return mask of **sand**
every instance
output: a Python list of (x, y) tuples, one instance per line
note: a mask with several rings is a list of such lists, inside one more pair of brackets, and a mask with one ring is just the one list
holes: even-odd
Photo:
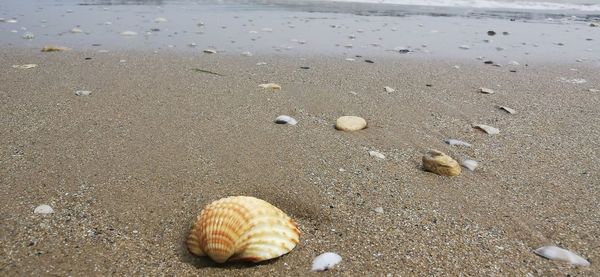
[[(333, 270), (312, 275), (359, 276), (543, 276), (566, 275), (591, 276), (600, 271), (600, 203), (600, 140), (600, 95), (587, 89), (600, 87), (597, 68), (566, 64), (537, 64), (528, 66), (496, 67), (476, 62), (413, 58), (377, 59), (373, 64), (333, 57), (263, 56), (160, 54), (142, 51), (98, 53), (90, 50), (40, 54), (39, 49), (6, 48), (0, 49), (0, 224), (0, 275), (64, 275), (81, 276), (104, 275), (303, 276), (310, 274), (312, 259), (323, 252), (337, 252), (344, 260)], [(205, 204), (228, 195), (248, 195), (263, 198), (286, 212), (299, 223), (302, 234), (299, 246), (281, 258), (257, 264), (219, 264), (191, 255), (183, 244), (192, 222)], [(465, 169), (460, 177), (443, 177), (421, 170), (421, 156), (429, 149), (441, 150), (459, 160), (474, 159), (481, 164), (474, 173)], [(591, 261), (591, 267), (575, 267), (541, 258), (532, 250), (551, 243), (568, 249)], [(368, 128), (354, 133), (334, 130), (335, 120), (342, 115), (358, 115), (368, 120)], [(470, 125), (483, 123), (500, 129), (500, 134), (491, 137)], [(273, 124), (273, 120), (284, 113), (298, 120), (297, 126)], [(49, 215), (33, 214), (34, 208), (42, 204), (49, 204), (55, 211)], [(473, 145), (469, 148), (446, 145), (444, 139), (461, 139)], [(282, 85), (280, 92), (261, 89), (257, 85), (272, 82)], [(37, 63), (37, 69), (15, 69), (11, 65)], [(519, 112), (512, 116), (495, 105), (505, 105)], [(371, 150), (385, 154), (385, 161), (369, 156)], [(225, 76), (195, 72), (193, 68), (207, 69)], [(581, 84), (565, 83), (562, 78), (587, 80)], [(479, 87), (495, 89), (492, 95), (480, 94)], [(91, 90), (90, 96), (75, 96), (77, 90)], [(384, 86), (394, 87), (396, 92), (385, 92)]]

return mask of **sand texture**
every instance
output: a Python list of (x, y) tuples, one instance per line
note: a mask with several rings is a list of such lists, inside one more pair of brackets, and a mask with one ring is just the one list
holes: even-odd
[[(514, 67), (518, 73), (480, 63), (461, 63), (457, 70), (453, 61), (417, 59), (371, 59), (376, 63), (321, 57), (243, 57), (218, 54), (155, 54), (144, 52), (68, 52), (42, 53), (37, 49), (4, 49), (0, 50), (0, 276), (48, 275), (308, 276), (313, 258), (325, 252), (339, 253), (344, 259), (336, 268), (320, 274), (330, 276), (525, 276), (591, 276), (600, 272), (600, 94), (588, 90), (600, 88), (598, 69), (572, 65), (540, 64)], [(219, 264), (191, 255), (184, 246), (191, 224), (204, 205), (227, 195), (252, 195), (274, 204), (298, 222), (302, 233), (298, 247), (284, 257), (257, 264)], [(428, 149), (438, 149), (459, 161), (472, 158), (480, 163), (475, 171), (464, 170), (459, 177), (445, 177), (421, 170), (421, 158)], [(538, 257), (532, 251), (548, 243), (566, 248), (591, 261), (591, 267), (576, 267)], [(369, 128), (353, 132), (336, 131), (333, 124), (338, 117), (351, 114), (366, 118)], [(497, 127), (501, 132), (493, 137), (472, 127), (475, 123)], [(275, 117), (284, 114), (299, 120), (296, 126), (274, 124)], [(32, 213), (39, 204), (49, 204), (55, 212), (47, 215)], [(449, 146), (445, 139), (458, 139), (470, 143), (471, 147)], [(283, 89), (275, 91), (259, 88), (259, 83), (279, 83)], [(369, 150), (385, 154), (384, 160), (369, 156)], [(490, 96), (479, 92), (480, 86), (495, 90)], [(518, 114), (509, 114), (496, 106), (515, 108)], [(36, 68), (20, 69), (11, 65), (38, 64)], [(91, 91), (89, 96), (74, 95), (78, 90)], [(383, 86), (395, 87), (395, 92), (385, 92)], [(194, 71), (195, 67), (222, 75)], [(573, 79), (586, 79), (585, 83), (567, 82)]]

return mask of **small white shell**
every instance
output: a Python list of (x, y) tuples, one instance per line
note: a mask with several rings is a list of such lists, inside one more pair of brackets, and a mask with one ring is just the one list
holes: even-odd
[(481, 129), (482, 130), (488, 134), (490, 135), (494, 135), (499, 134), (500, 131), (497, 128), (486, 125), (480, 124), (475, 124), (477, 125), (473, 125), (473, 128)]
[(289, 116), (285, 115), (280, 115), (275, 119), (275, 123), (280, 124), (292, 125), (296, 125), (297, 124), (297, 120)]
[(371, 157), (374, 157), (380, 159), (385, 159), (385, 155), (382, 154), (382, 153), (375, 151), (370, 151), (368, 152)]
[(448, 139), (444, 142), (452, 146), (458, 146), (471, 147), (472, 145), (466, 142), (460, 140), (454, 139)]
[(589, 266), (590, 264), (588, 261), (581, 257), (568, 250), (560, 248), (556, 246), (545, 246), (534, 250), (534, 253), (543, 257), (553, 260), (557, 260), (567, 262), (574, 265)]
[(464, 160), (459, 164), (464, 167), (470, 170), (470, 171), (474, 171), (478, 166), (478, 162), (474, 160)]
[(168, 20), (166, 18), (162, 17), (158, 17), (154, 19), (154, 22), (159, 23), (164, 22), (168, 22)]
[(217, 51), (213, 49), (204, 49), (203, 51), (204, 53), (213, 54), (217, 53)]
[(389, 93), (394, 92), (395, 92), (395, 89), (388, 86), (386, 86), (385, 85), (384, 90)]
[(38, 206), (34, 209), (34, 213), (39, 214), (49, 214), (54, 212), (52, 208), (48, 205), (44, 205), (46, 204)]
[(332, 268), (336, 265), (342, 261), (342, 257), (339, 255), (335, 253), (331, 252), (326, 252), (316, 257), (313, 261), (312, 267), (312, 271), (324, 271)]
[(24, 64), (22, 65), (12, 65), (13, 68), (24, 69), (28, 69), (37, 67), (37, 64)]

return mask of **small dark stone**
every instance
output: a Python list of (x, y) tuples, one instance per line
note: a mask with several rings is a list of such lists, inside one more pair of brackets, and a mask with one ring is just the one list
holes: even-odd
[(426, 84), (427, 87), (432, 87), (432, 84)]
[(355, 57), (359, 58), (363, 57), (360, 55), (355, 55)]
[(310, 67), (306, 66), (302, 66), (299, 68), (304, 69), (310, 69)]
[(151, 32), (157, 32), (161, 30), (158, 28), (153, 28), (149, 30), (153, 31)]
[(496, 32), (491, 30), (486, 33), (490, 36), (492, 36), (496, 35)]
[(512, 18), (511, 17), (510, 21), (516, 21), (516, 19)]
[(408, 53), (411, 51), (408, 49), (401, 49), (400, 48), (399, 53), (404, 54)]
[(98, 43), (94, 43), (93, 45), (92, 43), (92, 46), (97, 47), (102, 45)]
[(516, 70), (513, 69), (509, 70), (510, 72), (515, 73), (518, 71)]
[(86, 57), (85, 60), (91, 60), (93, 58), (89, 57)]
[(485, 62), (484, 60), (484, 64), (494, 64), (494, 62), (490, 60), (486, 60)]
[(374, 61), (370, 60), (366, 59), (368, 60), (364, 60), (365, 62), (370, 63), (374, 63)]
[(501, 33), (504, 35), (509, 35), (509, 32), (505, 31)]

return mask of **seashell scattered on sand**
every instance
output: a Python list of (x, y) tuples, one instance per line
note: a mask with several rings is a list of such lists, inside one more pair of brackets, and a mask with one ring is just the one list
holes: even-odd
[(13, 68), (24, 69), (28, 69), (37, 67), (37, 64), (24, 64), (22, 65), (12, 65)]
[(473, 128), (479, 129), (484, 131), (485, 132), (490, 135), (495, 135), (500, 133), (499, 129), (487, 125), (479, 124), (475, 124), (477, 125), (473, 125)]
[(342, 257), (339, 255), (335, 253), (331, 252), (326, 252), (316, 257), (313, 261), (312, 267), (311, 271), (324, 271), (332, 268), (336, 265), (342, 261)]
[(125, 36), (134, 36), (138, 35), (138, 33), (133, 31), (124, 31), (120, 33), (120, 35)]
[(444, 141), (445, 143), (450, 145), (453, 146), (460, 146), (469, 147), (473, 146), (471, 144), (460, 140), (454, 139), (448, 139)]
[(474, 160), (464, 160), (459, 164), (462, 166), (466, 168), (471, 171), (474, 171), (478, 166), (478, 162)]
[(513, 109), (505, 106), (498, 106), (498, 108), (505, 111), (510, 114), (514, 114), (518, 113)]
[(281, 210), (263, 200), (257, 198), (244, 196), (233, 196), (214, 201), (204, 208), (194, 224), (186, 243), (190, 252), (198, 256), (208, 256), (219, 264), (228, 261), (245, 261), (258, 262), (279, 257), (291, 251), (299, 242), (300, 233), (295, 222)]
[(48, 46), (44, 46), (41, 50), (41, 52), (53, 52), (66, 51), (71, 49), (63, 46), (47, 45)]
[(156, 17), (154, 20), (154, 22), (158, 23), (167, 22), (169, 21), (165, 18), (163, 17)]
[(83, 30), (77, 27), (75, 27), (71, 29), (70, 32), (73, 33), (82, 33), (83, 31)]
[(567, 262), (574, 265), (584, 266), (588, 266), (591, 264), (587, 260), (578, 255), (577, 255), (570, 251), (565, 249), (560, 248), (556, 246), (545, 246), (534, 250), (534, 253), (545, 258), (552, 260), (557, 260)]
[(395, 89), (388, 86), (386, 86), (385, 85), (384, 90), (389, 93), (394, 92), (395, 92)]
[(297, 120), (289, 116), (285, 115), (280, 115), (275, 119), (275, 123), (280, 124), (292, 125), (296, 125), (297, 124)]
[(75, 91), (75, 95), (80, 96), (87, 96), (91, 95), (92, 92), (91, 91), (77, 90), (79, 91)]
[(487, 88), (483, 88), (483, 87), (479, 89), (481, 93), (488, 94), (493, 94), (494, 92), (494, 90)]
[(380, 159), (385, 159), (385, 155), (382, 154), (382, 153), (375, 151), (368, 151), (369, 155), (372, 157), (374, 157)]
[(281, 86), (277, 84), (273, 83), (267, 83), (263, 84), (259, 84), (259, 88), (260, 87), (264, 89), (280, 90), (281, 88)]
[(339, 118), (338, 118), (336, 122), (335, 128), (338, 130), (345, 131), (355, 131), (363, 129), (367, 126), (367, 124), (366, 120), (360, 117), (354, 116), (343, 116)]
[(435, 173), (439, 175), (453, 176), (457, 176), (461, 174), (461, 168), (457, 161), (445, 154), (439, 151), (435, 150), (430, 150), (422, 157), (423, 167), (426, 171)]
[(38, 206), (34, 209), (34, 213), (39, 214), (49, 214), (54, 212), (52, 208), (48, 205), (44, 205), (46, 204)]

